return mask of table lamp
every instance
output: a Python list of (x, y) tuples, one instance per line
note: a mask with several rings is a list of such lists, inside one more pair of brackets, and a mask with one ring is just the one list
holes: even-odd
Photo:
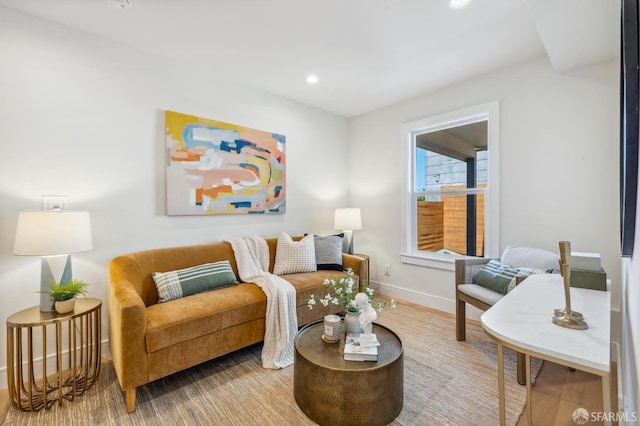
[(361, 213), (359, 208), (348, 208), (340, 208), (335, 210), (334, 225), (334, 229), (339, 230), (343, 230), (348, 243), (348, 254), (354, 254), (353, 247), (354, 247), (352, 231), (362, 229)]
[[(48, 291), (50, 287), (50, 280), (63, 284), (72, 279), (72, 271), (70, 254), (91, 250), (93, 246), (89, 212), (80, 211), (50, 210), (48, 211), (26, 211), (20, 212), (16, 233), (13, 252), (15, 255), (42, 256), (41, 265), (41, 280), (40, 291)], [(40, 312), (46, 312), (55, 311), (53, 303), (47, 294), (41, 292), (40, 299)], [(59, 281), (55, 279), (56, 275), (60, 277)]]

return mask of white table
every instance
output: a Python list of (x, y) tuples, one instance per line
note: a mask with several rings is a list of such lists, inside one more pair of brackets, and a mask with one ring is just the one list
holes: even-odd
[(483, 328), (497, 343), (499, 400), (500, 400), (500, 424), (505, 425), (503, 345), (525, 355), (526, 369), (527, 410), (528, 421), (531, 426), (531, 396), (530, 357), (532, 356), (601, 376), (602, 382), (603, 411), (611, 412), (610, 386), (610, 292), (571, 287), (571, 302), (572, 310), (582, 313), (589, 327), (587, 330), (577, 330), (561, 327), (552, 323), (554, 308), (564, 308), (565, 303), (562, 276), (555, 274), (540, 274), (530, 276), (482, 315), (481, 320)]

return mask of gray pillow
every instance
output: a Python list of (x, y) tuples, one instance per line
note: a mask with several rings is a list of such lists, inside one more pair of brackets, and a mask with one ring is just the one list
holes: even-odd
[(342, 271), (343, 269), (342, 258), (343, 234), (337, 234), (339, 235), (319, 236), (315, 236), (314, 240), (317, 268), (319, 270), (333, 270)]

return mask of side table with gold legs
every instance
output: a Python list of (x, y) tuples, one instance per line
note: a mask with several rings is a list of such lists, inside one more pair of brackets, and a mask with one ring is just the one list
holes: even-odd
[[(101, 359), (101, 300), (92, 298), (78, 298), (73, 312), (61, 315), (54, 312), (40, 312), (39, 306), (29, 308), (11, 315), (7, 320), (7, 377), (9, 396), (14, 407), (23, 411), (38, 411), (44, 408), (49, 409), (56, 400), (61, 405), (63, 398), (71, 401), (91, 387), (99, 376)], [(47, 376), (47, 329), (51, 325), (55, 331), (55, 375)], [(37, 359), (34, 349), (34, 339), (41, 334), (42, 344), (42, 351)], [(36, 378), (36, 367), (39, 363), (42, 371), (42, 378)], [(63, 362), (63, 356), (68, 359)], [(66, 340), (68, 345), (62, 344)]]

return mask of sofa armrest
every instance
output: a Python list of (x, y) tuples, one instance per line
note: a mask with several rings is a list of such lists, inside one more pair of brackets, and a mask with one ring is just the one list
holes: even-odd
[[(342, 254), (343, 266), (345, 270), (351, 268), (354, 273), (358, 276), (359, 288), (362, 289), (363, 283), (363, 273), (366, 274), (369, 269), (368, 266), (368, 259), (364, 258), (354, 255), (344, 253)], [(364, 277), (365, 281), (369, 278), (368, 277)]]
[(516, 275), (515, 279), (515, 283), (516, 287), (518, 285), (528, 277), (529, 276)]
[(134, 388), (148, 382), (148, 360), (145, 339), (147, 323), (146, 314), (146, 307), (141, 297), (136, 290), (134, 284), (123, 277), (113, 278), (118, 275), (116, 270), (117, 266), (110, 265), (110, 277), (108, 289), (109, 339), (111, 354), (120, 385), (123, 390)]
[(488, 263), (493, 258), (460, 258), (455, 260), (455, 277), (456, 289), (458, 285), (471, 283), (471, 279), (474, 274), (484, 265)]

